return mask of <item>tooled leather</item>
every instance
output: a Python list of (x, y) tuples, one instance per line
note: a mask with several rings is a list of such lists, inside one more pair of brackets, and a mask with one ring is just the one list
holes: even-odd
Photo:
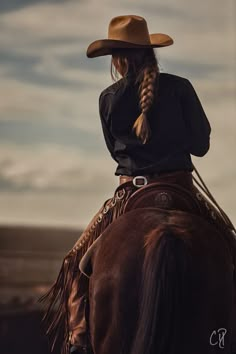
[(217, 210), (194, 185), (192, 181), (192, 174), (182, 172), (160, 178), (156, 183), (155, 181), (139, 189), (134, 193), (131, 196), (126, 203), (124, 210), (126, 212), (134, 208), (154, 207), (173, 210), (180, 210), (196, 214), (202, 216), (210, 222), (221, 227), (224, 232), (227, 228), (226, 224)]
[(189, 191), (178, 185), (167, 183), (162, 183), (158, 182), (156, 183), (152, 183), (135, 192), (129, 199), (126, 204), (125, 208), (125, 212), (126, 212), (132, 209), (139, 208), (154, 207), (173, 210), (173, 209), (186, 211), (194, 213), (198, 213), (200, 208), (196, 198), (194, 198), (193, 194)]

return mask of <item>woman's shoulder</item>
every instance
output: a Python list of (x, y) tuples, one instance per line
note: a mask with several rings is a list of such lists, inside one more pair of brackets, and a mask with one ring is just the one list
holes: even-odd
[(99, 104), (100, 110), (107, 111), (111, 111), (112, 108), (113, 110), (115, 105), (116, 107), (117, 102), (121, 102), (119, 101), (124, 98), (124, 94), (127, 88), (128, 88), (127, 81), (126, 79), (122, 78), (106, 88), (102, 91), (99, 97)]
[(185, 85), (189, 83), (190, 82), (189, 79), (175, 74), (163, 72), (160, 72), (160, 80), (164, 81), (162, 82), (170, 83), (168, 82), (179, 84), (185, 84)]
[(192, 94), (195, 91), (191, 82), (188, 78), (177, 75), (170, 73), (161, 72), (159, 76), (160, 78), (160, 85), (164, 91), (165, 91), (169, 92), (170, 90), (173, 91), (173, 90), (177, 92), (180, 97), (183, 96)]
[(125, 80), (122, 77), (121, 79), (110, 85), (103, 90), (100, 95), (100, 99), (105, 96), (109, 94), (113, 94), (113, 95), (117, 93), (118, 91), (124, 87)]

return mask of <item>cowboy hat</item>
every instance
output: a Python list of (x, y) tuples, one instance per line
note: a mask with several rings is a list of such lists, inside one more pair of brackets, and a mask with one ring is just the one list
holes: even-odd
[(148, 48), (163, 47), (168, 46), (173, 44), (174, 42), (172, 38), (166, 34), (161, 33), (149, 34), (149, 33), (146, 21), (143, 17), (132, 15), (127, 15), (123, 16), (114, 17), (110, 22), (108, 32), (108, 39), (103, 39), (94, 41), (88, 46), (87, 51), (87, 57), (91, 58), (105, 55), (112, 54), (112, 49), (117, 48)]

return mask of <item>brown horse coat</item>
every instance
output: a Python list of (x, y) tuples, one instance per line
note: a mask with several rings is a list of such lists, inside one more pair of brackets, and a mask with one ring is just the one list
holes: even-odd
[(231, 246), (228, 238), (215, 227), (199, 216), (180, 211), (171, 211), (154, 208), (132, 210), (123, 215), (109, 226), (91, 249), (89, 262), (84, 265), (90, 275), (90, 309), (89, 320), (92, 349), (95, 354), (210, 354), (214, 353), (229, 354), (236, 353), (236, 349), (232, 349), (236, 342), (235, 278)]

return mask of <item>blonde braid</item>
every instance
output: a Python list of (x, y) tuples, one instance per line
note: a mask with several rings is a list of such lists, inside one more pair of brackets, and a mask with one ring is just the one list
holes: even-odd
[(140, 138), (143, 144), (145, 144), (150, 136), (151, 132), (150, 131), (150, 127), (148, 121), (147, 114), (153, 103), (155, 95), (156, 90), (155, 89), (155, 84), (156, 78), (159, 72), (155, 55), (154, 56), (154, 52), (153, 55), (147, 57), (146, 60), (145, 66), (141, 73), (142, 79), (141, 83), (139, 87), (140, 104), (141, 112), (140, 116), (137, 118), (133, 126), (133, 129), (138, 137)]

